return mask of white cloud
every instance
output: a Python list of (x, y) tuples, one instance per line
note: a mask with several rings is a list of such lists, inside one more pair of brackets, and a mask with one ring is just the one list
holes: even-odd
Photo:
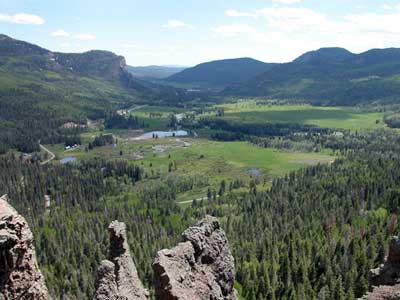
[(226, 37), (234, 37), (243, 34), (253, 34), (257, 33), (257, 30), (253, 27), (247, 24), (230, 24), (228, 25), (222, 25), (211, 29), (213, 32), (219, 35)]
[(384, 4), (380, 7), (383, 9), (388, 10), (392, 10), (393, 8), (394, 7), (388, 4)]
[(96, 38), (95, 35), (94, 35), (90, 33), (80, 33), (82, 34), (77, 34), (73, 36), (74, 39), (81, 40), (94, 40)]
[(230, 17), (248, 17), (257, 18), (257, 15), (253, 13), (246, 12), (242, 12), (232, 9), (225, 11), (225, 14)]
[(60, 30), (57, 30), (51, 33), (51, 36), (58, 37), (69, 37), (70, 35), (69, 33), (62, 29), (58, 29)]
[(281, 31), (294, 31), (317, 30), (319, 31), (324, 30), (328, 27), (332, 27), (332, 25), (325, 14), (319, 13), (307, 8), (280, 7), (278, 8), (273, 7), (269, 8), (265, 8), (257, 11), (258, 15), (265, 18), (267, 22), (269, 27)]
[(41, 25), (45, 23), (45, 20), (41, 17), (36, 15), (23, 13), (19, 13), (12, 15), (0, 14), (0, 22), (5, 22), (9, 23), (22, 24), (37, 25)]
[(299, 3), (303, 0), (273, 0), (274, 2), (286, 5), (290, 5), (298, 3)]
[(168, 20), (168, 22), (161, 27), (171, 29), (184, 28), (193, 28), (193, 26), (186, 23), (182, 21), (174, 19), (170, 19), (172, 20)]
[(382, 14), (369, 13), (363, 14), (350, 14), (345, 16), (344, 18), (348, 23), (348, 25), (353, 31), (356, 30), (360, 32), (369, 33), (395, 34), (400, 34), (399, 20), (400, 18), (400, 10), (394, 13)]
[[(231, 43), (235, 47), (244, 49), (244, 44), (249, 45), (255, 50), (248, 53), (257, 53), (253, 56), (266, 61), (289, 61), (307, 51), (325, 47), (337, 46), (346, 48), (354, 52), (362, 52), (372, 48), (400, 47), (400, 27), (398, 26), (400, 18), (400, 5), (390, 10), (373, 13), (355, 13), (333, 18), (329, 15), (316, 10), (302, 7), (282, 6), (272, 6), (261, 9), (242, 12), (232, 10), (228, 15), (238, 15), (245, 16), (256, 15), (257, 24), (224, 24), (210, 29), (214, 34), (224, 38), (224, 43)], [(227, 40), (240, 36), (243, 45), (237, 43), (237, 40)]]

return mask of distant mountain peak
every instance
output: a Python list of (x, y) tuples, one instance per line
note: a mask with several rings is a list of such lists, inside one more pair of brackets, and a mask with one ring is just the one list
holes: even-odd
[(184, 84), (199, 84), (215, 86), (224, 86), (248, 80), (269, 70), (274, 64), (269, 64), (247, 57), (240, 58), (217, 60), (203, 63), (191, 68), (186, 69), (183, 71), (167, 78), (167, 81)]
[(315, 61), (315, 62), (323, 60), (338, 61), (343, 61), (347, 59), (351, 58), (356, 55), (346, 49), (338, 47), (324, 47), (326, 48), (321, 48), (317, 50), (308, 52), (302, 55), (293, 61), (293, 62), (300, 63), (311, 63)]

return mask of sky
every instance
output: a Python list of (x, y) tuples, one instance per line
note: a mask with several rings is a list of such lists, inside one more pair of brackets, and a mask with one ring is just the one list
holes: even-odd
[(108, 50), (125, 57), (128, 64), (135, 66), (158, 65), (177, 65), (190, 66), (213, 60), (242, 57), (250, 57), (267, 62), (284, 62), (291, 61), (305, 52), (323, 47), (343, 47), (353, 52), (358, 53), (374, 48), (400, 47), (400, 0), (229, 0), (60, 0), (0, 0), (0, 33), (36, 44), (53, 51), (68, 52), (82, 52), (95, 49)]

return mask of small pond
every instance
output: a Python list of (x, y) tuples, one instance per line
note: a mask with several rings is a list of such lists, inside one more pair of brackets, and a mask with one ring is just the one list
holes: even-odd
[(250, 175), (257, 176), (261, 176), (262, 174), (262, 172), (260, 170), (256, 169), (251, 169), (247, 170), (247, 173)]
[(76, 157), (66, 157), (60, 160), (61, 165), (62, 164), (72, 163), (76, 161), (77, 160)]
[(175, 136), (178, 137), (187, 136), (188, 134), (188, 132), (184, 130), (178, 130), (176, 131), (154, 131), (145, 133), (137, 138), (138, 139), (148, 139), (156, 137), (160, 138), (171, 137)]

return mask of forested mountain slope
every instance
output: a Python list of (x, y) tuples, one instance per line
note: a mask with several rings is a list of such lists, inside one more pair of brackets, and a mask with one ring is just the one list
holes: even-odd
[(125, 59), (110, 52), (104, 51), (91, 51), (80, 54), (69, 54), (52, 52), (35, 45), (13, 39), (5, 35), (0, 35), (0, 154), (10, 148), (16, 148), (22, 151), (29, 152), (38, 149), (37, 141), (41, 138), (45, 142), (62, 142), (64, 134), (59, 130), (60, 126), (66, 122), (86, 123), (86, 118), (96, 119), (104, 117), (106, 111), (123, 107), (129, 107), (137, 103), (177, 103), (186, 97), (186, 92), (169, 87), (163, 87), (147, 83), (134, 78), (126, 69)]
[(269, 64), (249, 58), (239, 58), (237, 59), (231, 59), (215, 61), (200, 64), (192, 68), (188, 68), (181, 72), (167, 78), (167, 81), (185, 84), (192, 84), (218, 86), (224, 86), (235, 83), (246, 81), (270, 69), (275, 64)]
[[(0, 158), (0, 194), (7, 193), (18, 211), (26, 217), (34, 233), (39, 262), (51, 294), (58, 299), (63, 297), (74, 300), (92, 299), (94, 291), (94, 271), (108, 252), (108, 235), (105, 229), (111, 221), (117, 219), (126, 223), (129, 234), (129, 243), (141, 279), (148, 287), (154, 277), (150, 266), (157, 250), (176, 245), (178, 234), (207, 213), (218, 217), (226, 231), (235, 260), (238, 290), (244, 299), (354, 299), (366, 293), (368, 286), (368, 274), (370, 269), (379, 265), (386, 254), (388, 237), (398, 233), (397, 217), (400, 198), (399, 186), (400, 178), (399, 140), (398, 135), (383, 131), (369, 134), (356, 134), (350, 139), (339, 139), (337, 145), (347, 157), (328, 165), (313, 166), (289, 174), (283, 178), (274, 181), (269, 190), (260, 190), (254, 185), (240, 193), (227, 191), (219, 197), (210, 196), (208, 200), (193, 202), (191, 206), (184, 207), (177, 205), (176, 196), (182, 185), (175, 173), (170, 180), (158, 180), (146, 185), (140, 183), (147, 176), (142, 168), (123, 160), (94, 159), (74, 165), (52, 165), (26, 164), (9, 156)], [(44, 204), (46, 194), (51, 200), (51, 206), (46, 209)]]
[(244, 83), (232, 85), (225, 90), (226, 94), (233, 95), (262, 96), (308, 100), (318, 104), (351, 105), (379, 100), (396, 101), (397, 96), (400, 92), (400, 49), (393, 48), (387, 49), (375, 49), (359, 54), (354, 54), (344, 49), (338, 48), (322, 48), (322, 49), (304, 54), (292, 62), (277, 65), (264, 73)]

